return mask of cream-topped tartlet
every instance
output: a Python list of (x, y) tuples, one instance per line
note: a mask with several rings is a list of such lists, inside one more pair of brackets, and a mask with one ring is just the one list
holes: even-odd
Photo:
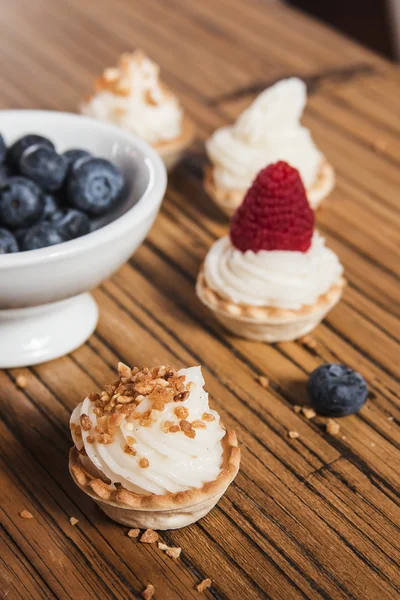
[(314, 228), (314, 215), (307, 201), (306, 193), (298, 172), (286, 163), (278, 162), (267, 167), (259, 173), (234, 216), (231, 224), (230, 235), (217, 240), (208, 252), (198, 278), (196, 289), (199, 297), (214, 313), (224, 326), (241, 337), (270, 342), (288, 341), (301, 337), (313, 329), (339, 300), (344, 286), (343, 268), (334, 252), (325, 246), (325, 240)]
[(131, 54), (125, 53), (120, 57), (117, 67), (107, 68), (100, 77), (96, 80), (94, 93), (80, 105), (80, 109), (83, 114), (91, 117), (110, 122), (130, 131), (141, 137), (151, 144), (160, 154), (168, 167), (172, 167), (184, 149), (192, 142), (194, 135), (194, 125), (184, 113), (178, 99), (160, 79), (159, 66), (155, 63), (139, 49)]
[(76, 483), (97, 502), (104, 512), (116, 521), (135, 527), (171, 529), (190, 524), (205, 515), (216, 503), (236, 475), (240, 460), (240, 452), (234, 432), (227, 432), (221, 424), (218, 413), (210, 409), (200, 366), (177, 371), (165, 366), (148, 369), (130, 368), (120, 363), (118, 369), (120, 379), (105, 387), (101, 394), (91, 394), (80, 403), (72, 413), (70, 424), (74, 446), (70, 455), (70, 471)]
[(262, 92), (249, 107), (242, 113), (234, 124), (216, 130), (206, 143), (206, 147), (211, 163), (205, 174), (205, 187), (213, 198), (227, 214), (231, 215), (241, 203), (246, 192), (258, 172), (264, 167), (281, 160), (286, 161), (298, 170), (306, 188), (310, 205), (315, 209), (334, 187), (334, 172), (324, 156), (317, 148), (308, 129), (303, 126), (300, 121), (307, 99), (306, 85), (302, 80), (293, 77), (279, 82)]

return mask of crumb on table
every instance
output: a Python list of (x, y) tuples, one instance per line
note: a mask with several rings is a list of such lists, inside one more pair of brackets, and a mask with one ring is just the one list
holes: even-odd
[(257, 379), (261, 386), (266, 389), (269, 387), (269, 380), (267, 377), (263, 376), (258, 376), (258, 378)]
[(289, 438), (291, 439), (295, 439), (299, 438), (300, 434), (296, 431), (290, 430), (288, 433)]
[(140, 529), (130, 529), (127, 534), (129, 538), (136, 538), (138, 537), (140, 533)]
[(71, 525), (74, 526), (80, 521), (76, 518), (72, 516), (69, 520)]
[(151, 599), (154, 595), (155, 591), (155, 587), (151, 584), (148, 584), (144, 591), (143, 591), (141, 595), (144, 600), (151, 600)]
[(22, 510), (19, 514), (20, 517), (24, 519), (32, 519), (35, 517), (27, 510)]
[(27, 378), (23, 375), (18, 375), (16, 378), (16, 384), (19, 388), (23, 389), (27, 387), (28, 382)]
[(206, 591), (205, 590), (211, 586), (212, 582), (210, 578), (207, 578), (202, 581), (196, 586), (197, 591), (202, 592)]
[(326, 432), (330, 435), (334, 435), (332, 436), (338, 435), (338, 434), (340, 430), (340, 426), (337, 422), (332, 419), (328, 419), (328, 421), (326, 425)]
[(143, 534), (141, 537), (140, 542), (145, 543), (153, 543), (157, 542), (158, 538), (158, 533), (151, 529), (147, 529)]

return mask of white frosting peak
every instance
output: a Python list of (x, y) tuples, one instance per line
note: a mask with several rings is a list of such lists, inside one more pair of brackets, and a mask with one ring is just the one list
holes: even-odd
[(223, 127), (215, 131), (206, 144), (207, 151), (214, 166), (214, 177), (218, 186), (246, 191), (259, 171), (269, 164), (282, 160), (299, 170), (305, 187), (310, 188), (316, 181), (322, 159), (322, 155), (315, 145), (308, 129), (302, 126), (300, 121), (306, 102), (306, 87), (303, 81), (293, 77), (279, 82), (262, 92), (254, 101), (239, 117), (234, 125)]
[(123, 54), (119, 61), (118, 67), (106, 69), (101, 77), (97, 80), (95, 92), (90, 99), (81, 106), (82, 113), (95, 118), (111, 122), (131, 131), (153, 144), (178, 138), (182, 131), (182, 110), (176, 97), (171, 94), (160, 82), (158, 65), (145, 55), (142, 51), (138, 50), (132, 54)]
[(229, 237), (224, 237), (215, 242), (206, 256), (204, 267), (207, 285), (222, 297), (235, 303), (253, 306), (262, 306), (296, 310), (306, 305), (312, 305), (338, 281), (344, 270), (335, 253), (326, 247), (324, 238), (315, 231), (310, 249), (304, 253), (298, 251), (262, 250), (256, 253), (250, 250), (244, 253), (233, 247)]
[[(124, 419), (117, 429), (111, 444), (98, 443), (94, 427), (97, 422), (94, 403), (87, 398), (75, 408), (71, 417), (71, 428), (73, 440), (79, 451), (83, 446), (88, 457), (81, 457), (82, 462), (88, 459), (112, 484), (120, 483), (125, 489), (142, 494), (150, 493), (159, 494), (172, 493), (200, 487), (205, 483), (216, 479), (220, 471), (222, 460), (222, 448), (221, 441), (225, 434), (217, 412), (209, 409), (208, 395), (204, 388), (204, 380), (199, 366), (186, 369), (182, 369), (177, 373), (186, 377), (186, 383), (193, 382), (193, 388), (185, 402), (168, 402), (162, 411), (152, 411), (152, 423), (148, 426), (143, 426), (131, 416)], [(207, 427), (195, 429), (195, 437), (187, 437), (183, 431), (173, 432), (166, 432), (164, 424), (167, 420), (177, 425), (180, 421), (175, 412), (178, 406), (187, 409), (189, 422), (203, 419), (203, 414), (207, 413), (209, 420), (203, 421)], [(93, 427), (88, 431), (81, 430), (82, 437), (75, 435), (75, 427), (80, 425), (81, 415), (88, 415)], [(152, 405), (146, 397), (139, 405), (137, 411), (145, 413)], [(135, 455), (128, 454), (123, 450), (133, 437)], [(141, 458), (147, 459), (149, 464), (148, 468), (142, 468), (139, 462)], [(94, 437), (94, 443), (88, 443), (88, 435)]]

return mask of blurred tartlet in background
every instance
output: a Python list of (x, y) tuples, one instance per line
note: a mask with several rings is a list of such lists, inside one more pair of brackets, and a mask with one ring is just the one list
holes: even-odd
[(306, 188), (309, 202), (312, 208), (316, 209), (325, 197), (332, 191), (335, 181), (334, 170), (314, 143), (310, 132), (300, 121), (307, 99), (306, 83), (294, 77), (278, 82), (262, 92), (246, 110), (241, 114), (233, 125), (219, 128), (212, 135), (206, 143), (206, 149), (211, 163), (205, 172), (205, 188), (213, 199), (227, 215), (231, 216), (242, 201), (247, 190), (261, 169), (280, 160), (286, 161), (298, 170)]
[(85, 115), (112, 123), (140, 136), (153, 146), (163, 159), (168, 169), (174, 166), (186, 148), (192, 143), (195, 132), (195, 125), (185, 114), (178, 99), (160, 79), (160, 68), (141, 49), (134, 52), (122, 54), (116, 67), (108, 68), (96, 79), (93, 93), (80, 104), (80, 111)]

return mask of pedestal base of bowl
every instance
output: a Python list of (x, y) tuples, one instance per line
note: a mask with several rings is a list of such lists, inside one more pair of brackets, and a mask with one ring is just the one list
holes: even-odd
[(92, 296), (88, 292), (66, 300), (39, 306), (4, 310), (0, 310), (0, 368), (9, 368), (30, 366), (51, 360), (69, 353), (84, 343), (94, 331), (98, 321), (98, 307)]

